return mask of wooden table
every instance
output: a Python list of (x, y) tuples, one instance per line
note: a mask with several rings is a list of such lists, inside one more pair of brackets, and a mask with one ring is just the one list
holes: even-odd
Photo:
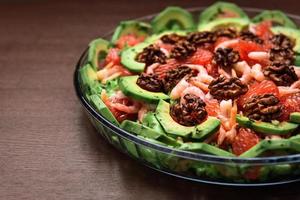
[[(249, 189), (214, 186), (189, 182), (164, 175), (143, 166), (117, 151), (99, 136), (88, 120), (75, 95), (72, 83), (73, 70), (78, 58), (90, 40), (105, 33), (115, 27), (120, 20), (133, 18), (157, 12), (167, 5), (181, 5), (185, 7), (202, 6), (210, 4), (209, 0), (201, 1), (182, 1), (160, 0), (144, 1), (139, 0), (123, 1), (112, 1), (106, 0), (90, 1), (78, 0), (74, 1), (18, 0), (0, 2), (0, 136), (0, 199), (6, 200), (13, 199), (148, 199), (218, 199), (242, 197), (246, 199), (255, 194), (256, 198), (274, 199), (285, 198), (300, 199), (299, 184), (290, 185), (281, 187)], [(276, 8), (296, 14), (300, 12), (300, 3), (295, 0), (275, 1), (241, 1), (239, 5), (252, 6), (272, 9)]]

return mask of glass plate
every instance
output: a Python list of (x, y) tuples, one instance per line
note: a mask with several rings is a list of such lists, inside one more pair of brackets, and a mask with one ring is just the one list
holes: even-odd
[[(222, 185), (241, 186), (262, 186), (282, 184), (300, 181), (300, 154), (284, 156), (251, 158), (237, 158), (223, 157), (205, 154), (182, 151), (152, 143), (127, 132), (114, 125), (106, 119), (92, 107), (84, 96), (80, 86), (80, 81), (78, 78), (78, 70), (86, 63), (87, 49), (83, 53), (76, 66), (74, 76), (74, 85), (76, 93), (90, 120), (102, 137), (119, 150), (133, 158), (139, 162), (151, 168), (170, 175), (189, 180), (198, 182)], [(251, 18), (252, 17), (264, 10), (253, 8), (243, 8)], [(205, 7), (197, 7), (188, 9), (196, 18)], [(134, 19), (149, 22), (156, 14)], [(288, 14), (297, 24), (300, 24), (300, 16)], [(113, 32), (106, 34), (103, 38), (110, 39)], [(255, 179), (256, 173), (259, 173), (259, 179)]]

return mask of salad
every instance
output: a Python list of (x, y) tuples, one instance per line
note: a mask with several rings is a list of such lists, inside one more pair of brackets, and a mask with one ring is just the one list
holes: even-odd
[(197, 23), (189, 12), (179, 7), (168, 7), (160, 13), (149, 23), (131, 20), (121, 22), (116, 29), (110, 41), (99, 38), (92, 41), (89, 45), (86, 64), (79, 71), (81, 86), (87, 100), (98, 112), (113, 124), (139, 137), (154, 143), (182, 150), (215, 155), (225, 157), (238, 157), (247, 158), (294, 154), (300, 152), (300, 74), (300, 31), (295, 23), (281, 11), (265, 11), (251, 19), (235, 3), (217, 2), (206, 9), (200, 14)]

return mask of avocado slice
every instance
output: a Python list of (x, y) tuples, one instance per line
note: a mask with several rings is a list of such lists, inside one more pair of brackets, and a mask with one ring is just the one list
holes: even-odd
[(153, 19), (151, 23), (153, 28), (153, 32), (155, 33), (159, 33), (166, 30), (193, 30), (195, 27), (193, 16), (188, 11), (184, 9), (179, 7), (175, 7), (171, 6), (172, 7), (168, 7), (160, 13)]
[(178, 146), (182, 143), (180, 143), (174, 139), (164, 134), (158, 132), (148, 127), (133, 121), (128, 120), (124, 120), (121, 124), (120, 127), (125, 130), (132, 133), (148, 138), (155, 140), (174, 147)]
[(114, 124), (118, 126), (119, 126), (119, 122), (117, 120), (111, 112), (107, 107), (100, 97), (99, 95), (94, 94), (89, 97), (90, 103), (101, 115)]
[(296, 52), (300, 53), (300, 30), (288, 27), (278, 26), (274, 27), (272, 27), (271, 30), (274, 34), (280, 34), (280, 33), (285, 35), (293, 40), (295, 40), (295, 45), (293, 49)]
[(235, 157), (235, 155), (227, 151), (221, 149), (212, 145), (210, 145), (206, 143), (185, 143), (181, 145), (179, 149), (182, 150), (195, 152), (202, 153), (206, 153), (219, 156), (230, 157)]
[(81, 84), (80, 85), (82, 89), (82, 90), (87, 96), (93, 94), (100, 94), (102, 90), (101, 84), (100, 83), (97, 78), (97, 74), (93, 67), (89, 64), (86, 64), (86, 65), (80, 68), (79, 71), (79, 80)]
[(208, 137), (212, 134), (218, 131), (220, 127), (220, 120), (215, 117), (208, 117), (206, 121), (196, 126), (195, 129), (192, 134), (192, 138), (195, 139), (204, 139)]
[(136, 61), (136, 58), (139, 53), (143, 51), (143, 49), (150, 45), (149, 43), (143, 42), (131, 47), (126, 49), (121, 52), (121, 63), (129, 70), (133, 72), (143, 72), (145, 68), (145, 63), (143, 63)]
[(114, 45), (120, 37), (124, 35), (133, 34), (137, 36), (144, 36), (145, 38), (148, 37), (151, 32), (151, 25), (147, 23), (133, 20), (128, 20), (130, 21), (122, 21), (115, 30), (111, 40), (111, 41)]
[(249, 25), (250, 22), (249, 19), (245, 18), (222, 18), (206, 23), (202, 23), (198, 25), (198, 31), (213, 31), (218, 29), (219, 28), (230, 27), (236, 29), (237, 31), (241, 31), (244, 28)]
[(101, 38), (97, 38), (99, 39), (96, 39), (91, 42), (90, 41), (88, 52), (88, 56), (87, 60), (95, 70), (98, 70), (99, 62), (100, 61), (104, 59), (105, 59), (106, 56), (109, 48), (109, 42)]
[(243, 18), (248, 19), (248, 17), (246, 13), (239, 7), (236, 4), (232, 3), (224, 2), (220, 1), (218, 2), (217, 2), (207, 8), (202, 12), (201, 13), (199, 17), (199, 24), (205, 24), (215, 20), (224, 18), (224, 14), (232, 15), (230, 16), (226, 16), (226, 18)]
[(237, 115), (236, 119), (240, 126), (249, 128), (260, 133), (269, 134), (273, 135), (271, 134), (284, 135), (290, 133), (297, 129), (299, 125), (294, 123), (288, 122), (281, 122), (277, 124), (273, 123), (263, 122), (250, 120), (250, 119), (244, 116), (238, 115)]
[(138, 77), (136, 74), (135, 76), (131, 76), (121, 77), (119, 80), (119, 86), (121, 91), (126, 95), (138, 100), (144, 101), (150, 103), (156, 103), (161, 99), (168, 100), (169, 98), (169, 96), (161, 92), (151, 92), (146, 90), (142, 88), (136, 84)]
[(173, 120), (173, 119), (170, 114), (170, 104), (163, 100), (160, 100), (156, 109), (156, 117), (163, 128), (168, 134), (175, 136), (179, 136), (187, 138), (200, 139), (204, 139), (208, 137), (217, 131), (219, 126), (220, 126), (220, 122), (217, 118), (213, 117), (208, 117), (206, 121), (205, 121), (199, 125), (187, 127), (180, 124)]
[(150, 128), (151, 128), (159, 133), (165, 134), (165, 133), (162, 127), (155, 116), (156, 115), (152, 112), (147, 112), (143, 118), (142, 120), (142, 124)]
[(300, 124), (300, 112), (293, 112), (295, 113), (291, 113), (290, 116), (290, 121), (296, 123)]
[(297, 26), (287, 15), (282, 12), (278, 10), (265, 10), (253, 18), (252, 20), (254, 23), (258, 23), (267, 20), (269, 20), (274, 23), (272, 24), (276, 24), (275, 26), (281, 25), (279, 26), (281, 26), (293, 28), (297, 28)]
[(247, 158), (256, 157), (268, 150), (275, 150), (290, 149), (290, 141), (287, 139), (280, 139), (276, 140), (263, 140), (247, 151), (240, 155), (240, 157)]

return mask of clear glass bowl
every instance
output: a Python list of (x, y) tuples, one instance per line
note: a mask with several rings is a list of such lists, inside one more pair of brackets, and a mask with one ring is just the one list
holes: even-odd
[[(86, 50), (81, 56), (75, 69), (74, 78), (74, 84), (76, 93), (90, 120), (97, 130), (103, 137), (107, 141), (122, 152), (130, 156), (139, 162), (161, 172), (178, 177), (194, 181), (214, 184), (240, 186), (260, 186), (281, 184), (294, 182), (300, 180), (300, 154), (286, 156), (247, 158), (248, 159), (235, 157), (234, 158), (217, 156), (205, 154), (182, 151), (152, 143), (146, 140), (142, 139), (119, 128), (107, 120), (92, 107), (84, 96), (80, 86), (80, 81), (78, 77), (78, 69), (86, 63)], [(243, 8), (251, 17), (262, 11), (261, 9), (249, 8)], [(202, 7), (196, 8), (188, 9), (196, 18), (200, 12), (205, 8)], [(155, 14), (135, 19), (142, 21), (150, 21)], [(298, 24), (300, 24), (300, 16), (288, 14)], [(102, 37), (110, 39), (112, 32)]]

